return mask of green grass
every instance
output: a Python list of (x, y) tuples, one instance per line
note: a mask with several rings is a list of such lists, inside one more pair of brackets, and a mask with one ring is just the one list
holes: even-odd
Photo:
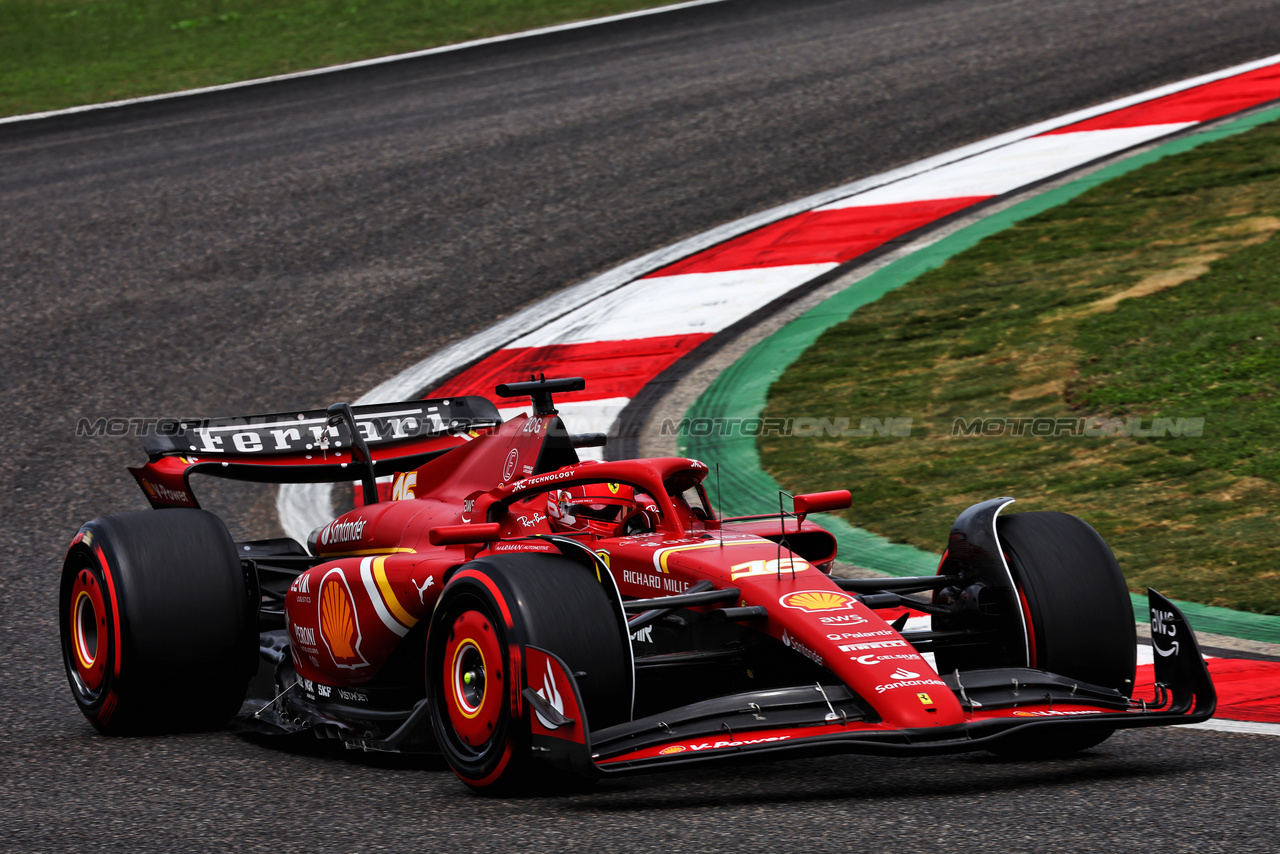
[(229, 82), (420, 49), (558, 23), (665, 5), (668, 0), (347, 0), (0, 0), (0, 115), (13, 115)]
[[(1157, 161), (995, 235), (833, 326), (772, 386), (766, 416), (912, 416), (911, 438), (764, 438), (759, 446), (765, 467), (793, 492), (853, 485), (856, 502), (847, 520), (901, 542), (940, 551), (955, 513), (974, 501), (1005, 493), (1019, 498), (1018, 510), (1054, 509), (1079, 514), (1100, 530), (1115, 550), (1133, 591), (1151, 585), (1176, 598), (1244, 610), (1280, 612), (1280, 293), (1280, 125), (1272, 124)], [(1205, 418), (1200, 437), (952, 436), (956, 419), (1076, 416), (1116, 419)]]

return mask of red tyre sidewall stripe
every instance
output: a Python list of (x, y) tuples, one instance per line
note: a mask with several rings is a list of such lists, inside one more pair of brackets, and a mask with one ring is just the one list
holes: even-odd
[(511, 759), (513, 751), (512, 740), (509, 738), (505, 744), (503, 754), (496, 769), (484, 777), (477, 780), (472, 780), (468, 781), (473, 785), (479, 787), (485, 787), (491, 785), (499, 779), (509, 763)]
[(1038, 657), (1034, 630), (1034, 626), (1029, 608), (1029, 604), (1023, 589), (1019, 586), (1018, 594), (1027, 630), (1028, 667), (1035, 668), (1037, 664)]
[(106, 557), (100, 545), (96, 545), (92, 548), (99, 561), (99, 565), (107, 585), (112, 616), (114, 645), (113, 656), (113, 676), (118, 679), (121, 672), (121, 656), (122, 652), (121, 633), (121, 625), (117, 591), (114, 584), (113, 574)]
[(489, 590), (500, 609), (506, 626), (509, 631), (514, 629), (514, 625), (510, 610), (507, 605), (503, 596), (497, 587), (489, 577), (475, 570), (465, 569), (453, 576), (453, 579), (469, 578), (480, 582)]

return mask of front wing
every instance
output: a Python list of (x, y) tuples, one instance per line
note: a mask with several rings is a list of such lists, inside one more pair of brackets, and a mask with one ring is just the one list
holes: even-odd
[[(1006, 738), (1041, 731), (1046, 739), (1078, 727), (1117, 729), (1195, 723), (1211, 718), (1216, 706), (1216, 693), (1193, 633), (1180, 610), (1158, 592), (1149, 590), (1157, 697), (1153, 701), (1139, 700), (1118, 704), (1113, 693), (1039, 671), (1017, 669), (1003, 701), (994, 702), (991, 684), (1002, 671), (972, 671), (987, 676), (986, 705), (958, 688), (957, 693), (968, 715), (959, 725), (909, 729), (892, 728), (863, 716), (863, 705), (843, 686), (811, 685), (719, 698), (595, 732), (589, 731), (577, 683), (562, 661), (549, 652), (532, 647), (522, 696), (534, 753), (552, 765), (596, 777), (639, 773), (704, 762), (746, 761), (844, 753), (881, 755), (958, 753), (985, 749)], [(1044, 685), (1071, 690), (1040, 690)]]

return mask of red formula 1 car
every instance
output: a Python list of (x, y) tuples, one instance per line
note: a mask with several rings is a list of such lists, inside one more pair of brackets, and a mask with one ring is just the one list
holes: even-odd
[[(982, 749), (1020, 757), (1058, 756), (1089, 748), (1118, 728), (1195, 722), (1210, 718), (1217, 700), (1193, 635), (1179, 610), (1155, 591), (1149, 592), (1158, 696), (1132, 700), (1136, 636), (1125, 581), (1107, 545), (1084, 521), (1058, 512), (997, 515), (1012, 499), (983, 501), (958, 516), (936, 576), (847, 580), (830, 576), (836, 540), (806, 514), (850, 506), (848, 491), (795, 496), (793, 511), (762, 517), (720, 518), (707, 496), (705, 463), (683, 458), (580, 462), (575, 448), (603, 444), (604, 436), (569, 434), (554, 408), (553, 394), (582, 389), (580, 378), (499, 385), (498, 396), (532, 398), (534, 414), (503, 422), (491, 401), (476, 397), (169, 424), (146, 442), (150, 461), (132, 471), (155, 509), (98, 518), (80, 528), (65, 560), (59, 608), (65, 664), (76, 703), (102, 733), (131, 733), (222, 724), (234, 717), (250, 727), (283, 733), (306, 731), (369, 751), (440, 751), (463, 782), (478, 790), (506, 790), (559, 774), (596, 778), (717, 760), (837, 753), (946, 753)], [(362, 481), (363, 504), (313, 532), (305, 548), (291, 538), (235, 543), (219, 518), (198, 508), (187, 482), (193, 471), (266, 482)], [(244, 698), (259, 668), (271, 676), (269, 690)], [(910, 611), (930, 615), (928, 628), (908, 628)]]

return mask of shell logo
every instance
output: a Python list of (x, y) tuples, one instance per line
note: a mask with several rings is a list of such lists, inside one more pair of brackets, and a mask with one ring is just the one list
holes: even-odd
[(685, 747), (678, 745), (673, 745), (662, 749), (659, 753), (659, 755), (668, 755), (683, 752), (685, 751)]
[(353, 597), (341, 570), (336, 568), (327, 572), (321, 583), (318, 599), (320, 634), (336, 665), (341, 668), (352, 669), (369, 666), (360, 651), (361, 635)]
[(857, 600), (853, 597), (839, 592), (820, 590), (797, 591), (783, 596), (779, 600), (780, 604), (787, 608), (811, 612), (841, 610), (850, 609)]

